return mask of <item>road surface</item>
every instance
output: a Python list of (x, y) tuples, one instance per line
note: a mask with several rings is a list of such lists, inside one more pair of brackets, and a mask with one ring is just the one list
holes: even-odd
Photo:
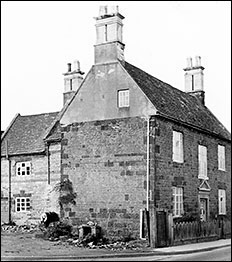
[(53, 257), (52, 256), (47, 259), (45, 259), (42, 257), (33, 257), (26, 257), (28, 258), (22, 257), (18, 258), (8, 257), (2, 258), (1, 261), (231, 261), (231, 247), (223, 247), (225, 248), (220, 248), (210, 251), (202, 252), (198, 252), (189, 254), (175, 255), (162, 255), (154, 256), (156, 255), (150, 256), (136, 257), (106, 258), (100, 258), (92, 259), (94, 258), (79, 259), (74, 257), (70, 258), (70, 257), (65, 258)]

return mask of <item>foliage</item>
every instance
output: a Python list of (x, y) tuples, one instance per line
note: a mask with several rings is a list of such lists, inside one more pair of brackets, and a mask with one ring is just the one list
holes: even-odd
[(54, 190), (60, 193), (58, 200), (60, 206), (63, 208), (63, 205), (71, 204), (75, 205), (76, 203), (75, 199), (77, 195), (74, 191), (73, 188), (72, 182), (68, 179), (65, 179), (55, 185), (54, 188)]
[(46, 238), (59, 238), (61, 236), (71, 236), (72, 226), (63, 222), (59, 222), (54, 222), (50, 224), (46, 230), (45, 235)]
[(178, 223), (181, 222), (188, 222), (199, 221), (200, 217), (199, 219), (199, 215), (195, 215), (192, 213), (185, 213), (180, 217), (175, 217), (174, 216), (173, 221)]

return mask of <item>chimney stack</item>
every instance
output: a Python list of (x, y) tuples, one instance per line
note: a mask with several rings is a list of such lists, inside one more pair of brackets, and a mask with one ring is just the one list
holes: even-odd
[(83, 76), (81, 76), (85, 73), (81, 71), (80, 68), (80, 62), (77, 60), (75, 60), (73, 64), (74, 64), (74, 70), (72, 71), (71, 67), (71, 63), (68, 63), (68, 71), (62, 75), (64, 75), (64, 86), (63, 101), (63, 105), (65, 105), (72, 97), (79, 88), (83, 80)]
[(199, 56), (195, 56), (195, 63), (193, 66), (192, 59), (193, 58), (189, 57), (187, 59), (187, 67), (184, 69), (185, 73), (185, 92), (186, 92), (199, 98), (199, 100), (203, 103), (201, 104), (205, 104), (205, 100), (204, 83), (204, 75), (203, 73), (204, 67), (201, 66), (201, 57)]
[(110, 6), (110, 8), (107, 6), (100, 6), (99, 12), (99, 16), (95, 17), (96, 21), (96, 44), (94, 45), (95, 57), (95, 64), (102, 64), (120, 61), (124, 64), (124, 49), (125, 45), (122, 41), (122, 31), (123, 25), (122, 21), (124, 18), (119, 12), (118, 6)]

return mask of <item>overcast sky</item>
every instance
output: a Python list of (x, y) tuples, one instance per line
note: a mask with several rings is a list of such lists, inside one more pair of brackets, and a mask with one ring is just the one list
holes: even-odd
[(125, 60), (132, 64), (179, 89), (184, 91), (184, 69), (186, 65), (186, 57), (200, 55), (204, 68), (204, 85), (206, 105), (230, 132), (231, 130), (231, 1), (225, 1), (130, 1), (22, 1), (1, 1), (1, 130), (5, 130), (17, 112), (23, 115), (28, 115), (60, 111), (63, 104), (63, 75), (67, 70), (67, 63), (72, 62), (76, 59), (80, 60), (81, 70), (87, 74), (94, 62), (94, 46), (96, 37), (94, 17), (98, 16), (99, 5), (118, 5), (120, 13), (124, 16), (123, 39), (125, 46)]

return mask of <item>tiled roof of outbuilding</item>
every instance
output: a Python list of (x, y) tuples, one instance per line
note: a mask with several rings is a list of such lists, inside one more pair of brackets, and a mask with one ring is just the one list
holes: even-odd
[(140, 69), (132, 65), (127, 62), (126, 61), (124, 67), (129, 74), (134, 80), (149, 99), (154, 105), (158, 111), (158, 113), (170, 118), (183, 122), (190, 125), (220, 136), (221, 137), (231, 140), (231, 135), (226, 129), (205, 105), (204, 105), (195, 97), (178, 89), (177, 89), (166, 83), (152, 76)]
[(1, 140), (1, 155), (6, 155), (6, 145), (5, 141), (8, 140), (8, 154), (27, 154), (43, 152), (45, 149), (43, 138), (44, 133), (48, 129), (55, 119), (58, 113), (59, 112), (47, 113), (35, 115), (28, 115), (24, 116), (18, 115), (6, 133)]

